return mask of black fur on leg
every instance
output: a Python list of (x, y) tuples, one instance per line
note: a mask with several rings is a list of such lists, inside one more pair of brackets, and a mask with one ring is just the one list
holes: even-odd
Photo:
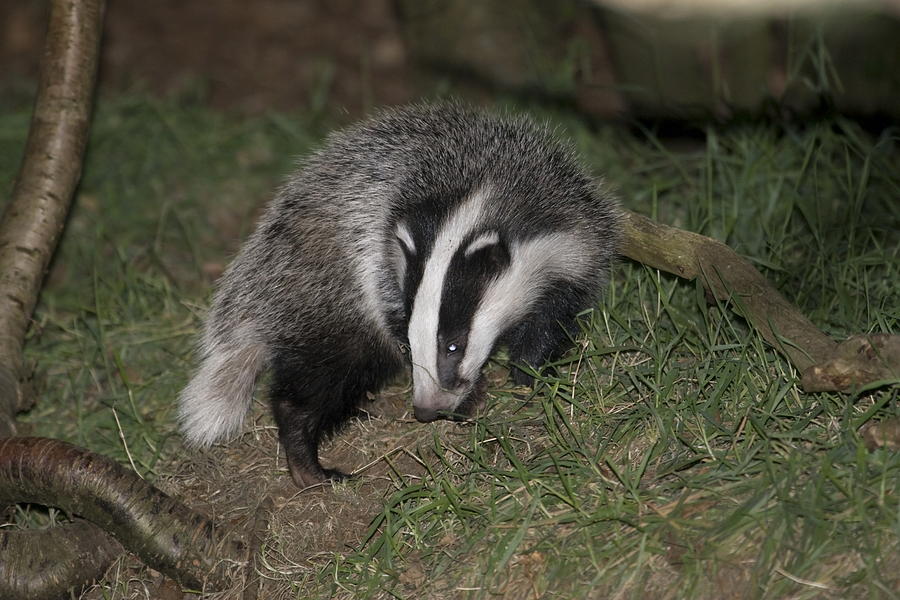
[[(295, 393), (285, 393), (281, 390), (276, 391), (274, 383), (271, 397), (273, 412), (278, 429), (280, 442), (284, 448), (290, 473), (296, 485), (302, 488), (331, 479), (341, 480), (347, 476), (338, 471), (324, 469), (318, 461), (318, 446), (322, 438), (324, 415), (315, 406), (322, 398), (302, 398)], [(326, 405), (332, 404), (326, 400)]]
[[(366, 399), (366, 392), (379, 389), (386, 379), (393, 375), (399, 365), (386, 360), (357, 364), (345, 357), (335, 357), (318, 369), (308, 367), (314, 362), (310, 356), (299, 357), (296, 351), (284, 351), (274, 357), (270, 397), (281, 443), (284, 448), (291, 476), (298, 487), (302, 488), (329, 480), (340, 481), (350, 476), (338, 470), (322, 468), (318, 458), (318, 450), (321, 440), (336, 431), (358, 412), (358, 408)], [(371, 357), (380, 358), (376, 351)]]

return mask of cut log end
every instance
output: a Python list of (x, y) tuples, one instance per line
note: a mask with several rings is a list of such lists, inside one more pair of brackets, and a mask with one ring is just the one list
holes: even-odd
[(838, 391), (850, 391), (881, 382), (885, 384), (900, 383), (900, 336), (887, 334), (855, 335), (837, 345), (831, 357), (804, 370), (801, 379), (801, 384), (805, 392)]

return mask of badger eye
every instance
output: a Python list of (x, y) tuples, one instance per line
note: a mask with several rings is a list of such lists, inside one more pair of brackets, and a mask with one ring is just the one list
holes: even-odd
[(458, 347), (456, 343), (451, 343), (446, 348), (448, 353), (453, 353), (457, 351)]

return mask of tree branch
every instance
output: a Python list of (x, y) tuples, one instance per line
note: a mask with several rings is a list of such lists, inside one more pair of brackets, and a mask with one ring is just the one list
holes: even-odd
[(638, 262), (690, 280), (698, 279), (715, 298), (731, 307), (751, 324), (769, 344), (786, 356), (797, 369), (803, 372), (801, 383), (806, 391), (840, 391), (878, 382), (892, 383), (900, 379), (900, 337), (884, 335), (855, 337), (838, 344), (819, 330), (792, 304), (785, 299), (751, 264), (723, 243), (708, 237), (657, 223), (648, 218), (629, 211), (623, 211), (624, 239), (622, 251), (624, 255)]
[[(244, 576), (252, 548), (231, 530), (223, 530), (179, 501), (166, 495), (113, 460), (58, 440), (22, 437), (0, 440), (0, 504), (28, 502), (61, 508), (69, 514), (83, 517), (109, 534), (146, 564), (168, 575), (183, 585), (195, 589), (220, 589), (230, 582), (233, 575)], [(53, 544), (34, 557), (27, 555), (3, 533), (0, 537), (0, 564), (20, 579), (42, 579), (45, 573), (38, 567), (53, 558)], [(0, 598), (20, 597), (0, 587)], [(74, 581), (60, 580), (64, 590), (78, 582), (77, 576)]]
[(35, 105), (22, 163), (10, 199), (0, 220), (0, 366), (0, 437), (14, 433), (13, 415), (31, 403), (22, 390), (23, 366), (22, 350), (25, 335), (40, 289), (42, 281), (64, 225), (75, 187), (80, 177), (82, 158), (88, 135), (102, 27), (104, 0), (53, 0)]
[(77, 520), (60, 526), (41, 530), (19, 530), (3, 529), (0, 533), (0, 598), (14, 598), (22, 600), (57, 600), (63, 597), (69, 588), (82, 588), (103, 576), (107, 569), (123, 552), (122, 546), (109, 536), (99, 527), (87, 521)]

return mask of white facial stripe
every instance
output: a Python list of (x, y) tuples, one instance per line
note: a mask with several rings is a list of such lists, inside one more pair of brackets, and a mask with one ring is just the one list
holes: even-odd
[(401, 222), (397, 226), (395, 232), (397, 238), (404, 246), (407, 252), (414, 255), (416, 252), (415, 244), (410, 232), (406, 224)]
[(576, 236), (566, 233), (552, 233), (520, 243), (513, 243), (510, 248), (511, 256), (510, 267), (490, 284), (483, 295), (471, 325), (467, 350), (460, 369), (462, 376), (473, 379), (488, 358), (498, 337), (510, 322), (520, 318), (527, 312), (555, 276), (564, 276), (568, 279), (577, 279), (586, 270), (585, 249)]
[(475, 192), (450, 215), (439, 231), (430, 254), (425, 264), (422, 277), (413, 304), (408, 333), (413, 369), (414, 395), (416, 406), (426, 406), (436, 398), (441, 391), (437, 373), (437, 349), (436, 345), (441, 297), (446, 274), (451, 261), (465, 239), (481, 221), (487, 191), (483, 189)]
[(467, 247), (464, 253), (465, 257), (469, 257), (474, 253), (482, 249), (492, 245), (498, 244), (500, 239), (497, 231), (488, 231), (475, 238)]

